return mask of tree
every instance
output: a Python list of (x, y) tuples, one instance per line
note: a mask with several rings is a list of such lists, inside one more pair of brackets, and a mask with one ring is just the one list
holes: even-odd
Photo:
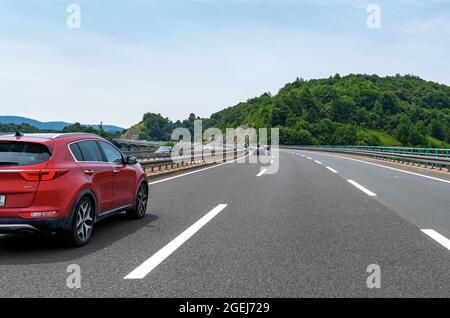
[(289, 117), (290, 113), (289, 109), (284, 105), (279, 105), (275, 106), (272, 112), (272, 126), (284, 126), (288, 117)]
[(162, 141), (169, 140), (172, 130), (173, 126), (171, 121), (167, 118), (162, 117), (161, 114), (147, 113), (144, 116), (143, 120), (145, 128), (145, 133), (141, 136), (145, 136), (147, 140)]
[(345, 125), (341, 125), (337, 128), (335, 133), (336, 143), (338, 145), (352, 145), (356, 144), (357, 138), (357, 132), (356, 127), (352, 125), (347, 124)]
[(445, 127), (445, 125), (441, 122), (435, 119), (430, 122), (431, 130), (431, 135), (435, 138), (440, 140), (444, 140), (446, 136)]
[(401, 122), (394, 131), (395, 137), (402, 143), (406, 145), (409, 143), (409, 132), (411, 125), (411, 123), (406, 120), (405, 120)]
[(332, 104), (333, 109), (332, 111), (334, 120), (340, 122), (347, 122), (351, 120), (355, 111), (356, 107), (354, 100), (351, 97), (347, 96), (343, 96), (335, 100)]
[(382, 94), (379, 100), (380, 103), (383, 111), (385, 114), (390, 115), (397, 113), (399, 110), (399, 103), (397, 97), (391, 92), (387, 92)]
[(408, 141), (409, 145), (414, 146), (423, 146), (426, 144), (426, 140), (424, 136), (419, 131), (414, 125), (410, 130), (409, 132), (409, 136)]

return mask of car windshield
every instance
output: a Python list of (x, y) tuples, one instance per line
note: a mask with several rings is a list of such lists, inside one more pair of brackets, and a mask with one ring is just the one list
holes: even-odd
[(39, 164), (45, 162), (49, 160), (51, 156), (51, 152), (46, 146), (39, 144), (35, 143), (23, 142), (10, 142), (0, 141), (0, 166), (25, 166)]

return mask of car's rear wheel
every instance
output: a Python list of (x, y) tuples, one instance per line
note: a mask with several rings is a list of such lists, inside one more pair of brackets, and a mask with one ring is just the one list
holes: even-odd
[(74, 215), (71, 228), (68, 239), (69, 239), (69, 243), (73, 246), (79, 247), (87, 244), (91, 238), (94, 225), (95, 206), (92, 201), (89, 197), (83, 197), (76, 206), (74, 211)]
[(145, 183), (141, 183), (138, 189), (138, 190), (135, 203), (133, 209), (127, 211), (127, 214), (129, 218), (134, 219), (140, 219), (144, 217), (146, 213), (148, 200), (148, 187)]

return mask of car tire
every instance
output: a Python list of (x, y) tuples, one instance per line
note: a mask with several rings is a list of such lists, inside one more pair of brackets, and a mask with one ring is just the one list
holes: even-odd
[(68, 241), (71, 246), (76, 247), (80, 247), (86, 245), (91, 239), (94, 226), (95, 214), (95, 205), (92, 199), (87, 196), (83, 196), (76, 205), (74, 210), (72, 224), (68, 236)]
[(139, 186), (135, 201), (133, 208), (127, 211), (127, 216), (131, 219), (140, 219), (144, 218), (146, 213), (149, 194), (148, 187), (143, 181)]

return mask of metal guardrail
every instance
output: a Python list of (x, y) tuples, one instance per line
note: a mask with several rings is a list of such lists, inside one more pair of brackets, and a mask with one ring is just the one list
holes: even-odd
[(284, 148), (299, 149), (317, 151), (340, 153), (369, 157), (415, 165), (441, 169), (444, 168), (449, 171), (450, 164), (449, 149), (423, 148), (388, 147), (349, 146), (287, 146)]
[(233, 151), (224, 151), (221, 157), (217, 152), (216, 155), (212, 154), (208, 154), (188, 155), (171, 158), (169, 153), (169, 158), (161, 159), (155, 158), (148, 160), (140, 160), (139, 162), (147, 173), (154, 173), (156, 169), (159, 172), (172, 170), (184, 167), (191, 167), (197, 165), (206, 164), (210, 164), (215, 163), (217, 159), (223, 158), (224, 162), (232, 158), (234, 160), (240, 156), (247, 153), (247, 149), (237, 149)]
[(413, 155), (431, 157), (442, 157), (449, 158), (450, 153), (450, 149), (446, 148), (424, 148), (402, 147), (393, 147), (371, 146), (320, 146), (324, 148), (343, 149), (348, 149), (359, 150), (372, 151), (392, 154)]
[(137, 158), (139, 160), (151, 160), (162, 159), (166, 159), (171, 157), (171, 153), (156, 153), (153, 151), (122, 151), (122, 153), (126, 156), (133, 156)]
[[(139, 160), (147, 160), (166, 159), (171, 158), (171, 153), (157, 153), (153, 150), (122, 150), (122, 153), (126, 156), (131, 156), (135, 157)], [(232, 152), (232, 147), (227, 146), (223, 148), (218, 148), (217, 147), (217, 151), (226, 150), (231, 150)], [(216, 150), (215, 148), (208, 150), (214, 153)]]
[(154, 141), (136, 140), (130, 140), (117, 138), (117, 139), (112, 140), (116, 143), (121, 144), (133, 145), (142, 146), (160, 146), (166, 142), (162, 141)]

